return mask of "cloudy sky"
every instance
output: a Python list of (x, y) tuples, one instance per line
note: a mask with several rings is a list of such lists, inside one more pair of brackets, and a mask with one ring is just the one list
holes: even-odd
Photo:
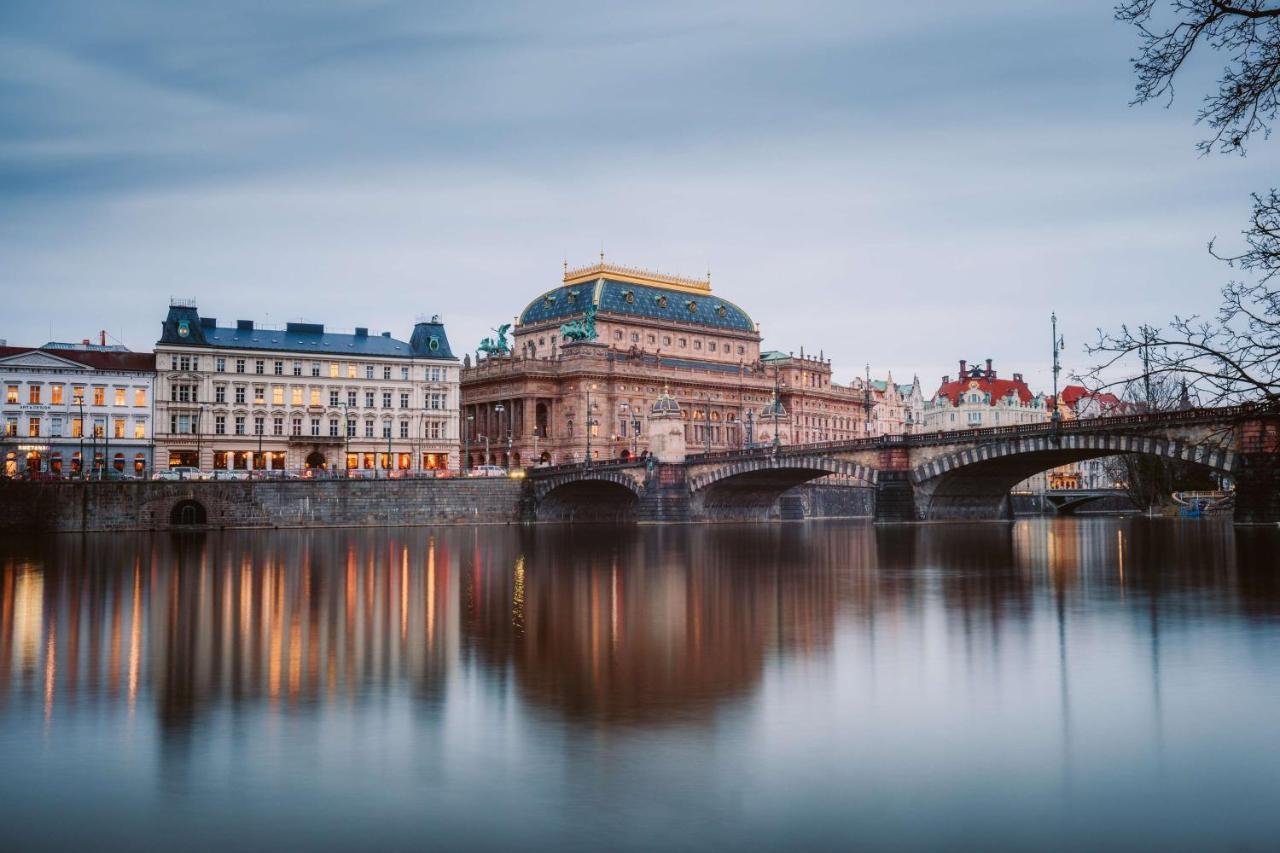
[(845, 381), (870, 362), (874, 373), (933, 383), (960, 358), (986, 359), (1048, 387), (1049, 313), (1056, 309), (1067, 339), (1069, 368), (1089, 363), (1079, 348), (1099, 327), (1211, 309), (1225, 272), (1203, 249), (1214, 234), (1232, 241), (1244, 222), (1250, 190), (1269, 186), (1276, 161), (1265, 144), (1248, 159), (1197, 156), (1194, 117), (1200, 87), (1189, 78), (1173, 106), (1130, 107), (1134, 38), (1099, 0), (981, 0), (938, 4), (831, 3), (455, 3), (289, 0), (204, 3), (6, 0), (0, 7), (0, 337), (16, 344), (85, 338), (102, 329), (135, 350), (151, 348), (170, 297), (195, 298), (206, 315), (273, 323), (305, 319), (345, 328), (365, 325), (406, 337), (416, 315), (440, 313), (459, 352), (559, 281), (562, 263), (589, 264), (602, 248), (613, 262), (690, 275), (712, 272), (714, 288), (757, 318), (769, 349), (826, 351)]

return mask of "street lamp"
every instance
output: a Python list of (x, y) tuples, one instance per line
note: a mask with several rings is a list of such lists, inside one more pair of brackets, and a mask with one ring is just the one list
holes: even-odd
[(255, 473), (259, 464), (263, 464), (265, 469), (265, 465), (262, 459), (263, 449), (262, 451), (264, 430), (264, 424), (260, 417), (255, 417), (255, 431), (258, 441), (257, 455), (254, 460), (253, 469), (250, 473), (250, 477), (255, 477)]
[(83, 450), (84, 444), (83, 437), (85, 427), (84, 408), (84, 399), (83, 394), (74, 394), (74, 403), (78, 406), (80, 416), (79, 445), (80, 467), (79, 474), (83, 480), (85, 477), (85, 460)]
[(197, 472), (202, 471), (202, 458), (201, 431), (200, 427), (201, 423), (201, 417), (204, 407), (201, 402), (198, 407), (195, 419), (195, 431), (197, 442), (197, 453), (196, 464)]
[(748, 409), (746, 413), (747, 427), (747, 440), (746, 445), (748, 450), (753, 449), (754, 445), (754, 434), (753, 430), (754, 416), (754, 412), (752, 409)]
[[(508, 474), (511, 469), (512, 439), (512, 434), (510, 422), (508, 420), (506, 434), (506, 443), (507, 447), (505, 461), (505, 467)], [(503, 417), (506, 408), (502, 403), (498, 403), (493, 407), (498, 419), (498, 424), (499, 438), (501, 438)]]
[(353, 428), (353, 423), (350, 418), (349, 410), (350, 406), (349, 403), (340, 403), (344, 413), (343, 422), (344, 452), (343, 461), (343, 467), (344, 477), (350, 478), (351, 464), (349, 446), (349, 441)]
[(470, 442), (474, 427), (475, 415), (466, 415), (466, 427), (464, 431), (464, 435), (465, 455), (463, 465), (463, 475), (468, 474), (470, 469)]

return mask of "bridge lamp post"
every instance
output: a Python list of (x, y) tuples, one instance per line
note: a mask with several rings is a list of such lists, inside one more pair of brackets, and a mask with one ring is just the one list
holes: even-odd
[(705, 396), (706, 400), (705, 415), (705, 446), (707, 455), (711, 453), (711, 433), (712, 427), (710, 403), (711, 405), (711, 393), (707, 392)]
[(627, 402), (620, 403), (620, 409), (625, 423), (629, 412), (632, 431), (632, 458), (638, 457), (638, 440), (641, 424), (638, 407), (633, 409)]
[(587, 386), (586, 393), (586, 416), (585, 420), (586, 438), (586, 453), (584, 463), (585, 466), (590, 466), (592, 459), (592, 433), (593, 429), (598, 423), (594, 416), (595, 408), (591, 400), (591, 391), (597, 387), (592, 383)]
[(754, 420), (754, 413), (752, 409), (748, 409), (746, 413), (747, 426), (746, 433), (746, 449), (750, 450), (754, 448), (754, 434), (753, 430)]
[(1059, 354), (1064, 344), (1063, 338), (1059, 336), (1056, 323), (1056, 312), (1051, 312), (1053, 361), (1052, 362), (1053, 384), (1053, 397), (1054, 401), (1051, 421), (1056, 429), (1062, 419), (1059, 396), (1058, 385), (1059, 374), (1061, 369), (1060, 365)]

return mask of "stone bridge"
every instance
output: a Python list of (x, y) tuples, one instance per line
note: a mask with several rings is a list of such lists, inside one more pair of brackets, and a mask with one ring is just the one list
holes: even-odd
[(1274, 407), (1241, 406), (925, 434), (890, 436), (848, 441), (686, 456), (683, 463), (654, 465), (624, 462), (534, 469), (529, 478), (527, 518), (571, 520), (747, 520), (796, 517), (788, 494), (800, 483), (829, 482), (874, 491), (875, 518), (881, 522), (1011, 518), (1010, 488), (1029, 476), (1070, 462), (1120, 454), (1142, 454), (1177, 459), (1216, 471), (1236, 484), (1236, 521), (1280, 523), (1280, 415)]

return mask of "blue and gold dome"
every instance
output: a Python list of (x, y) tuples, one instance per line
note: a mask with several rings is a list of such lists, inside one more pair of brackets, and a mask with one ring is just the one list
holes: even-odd
[(712, 294), (709, 279), (689, 279), (602, 263), (577, 270), (566, 270), (562, 285), (543, 294), (529, 304), (519, 316), (520, 325), (561, 322), (581, 314), (593, 303), (599, 313), (630, 316), (652, 322), (665, 322), (698, 325), (719, 330), (756, 333), (756, 325), (745, 311), (733, 303)]

